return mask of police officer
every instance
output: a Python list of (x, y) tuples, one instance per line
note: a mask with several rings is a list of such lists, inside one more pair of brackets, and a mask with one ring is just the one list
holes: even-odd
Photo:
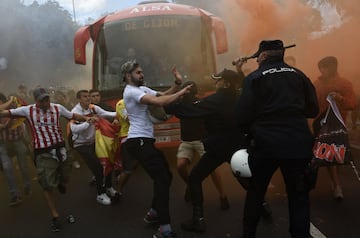
[(288, 199), (290, 229), (291, 237), (309, 238), (310, 218), (309, 189), (307, 171), (308, 163), (312, 157), (313, 136), (308, 126), (307, 118), (314, 118), (318, 112), (318, 104), (314, 87), (308, 77), (299, 70), (284, 63), (284, 48), (282, 40), (272, 40), (268, 41), (261, 41), (258, 51), (254, 54), (259, 65), (258, 69), (251, 73), (244, 79), (243, 90), (236, 108), (237, 123), (241, 131), (250, 135), (253, 141), (249, 161), (252, 177), (247, 191), (244, 211), (243, 226), (243, 238), (255, 237), (256, 229), (260, 216), (262, 202), (270, 180), (276, 169), (280, 168), (286, 187)]

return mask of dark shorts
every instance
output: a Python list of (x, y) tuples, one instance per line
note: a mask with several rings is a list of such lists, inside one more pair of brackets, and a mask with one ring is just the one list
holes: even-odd
[(60, 184), (67, 184), (68, 182), (72, 167), (72, 163), (70, 159), (68, 159), (63, 162), (57, 161), (59, 160), (54, 159), (50, 153), (43, 153), (37, 155), (35, 159), (38, 178), (39, 183), (44, 190), (52, 190), (56, 188)]

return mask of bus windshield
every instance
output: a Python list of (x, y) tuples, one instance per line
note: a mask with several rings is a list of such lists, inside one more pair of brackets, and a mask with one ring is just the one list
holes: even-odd
[(171, 73), (172, 66), (175, 65), (185, 79), (196, 81), (200, 85), (204, 85), (209, 84), (209, 75), (214, 72), (215, 66), (214, 57), (214, 51), (211, 41), (211, 35), (203, 22), (199, 16), (161, 15), (162, 16), (152, 15), (133, 18), (122, 19), (105, 23), (101, 30), (98, 38), (95, 42), (94, 55), (94, 87), (102, 91), (119, 89), (122, 84), (121, 65), (128, 60), (136, 60), (143, 69), (146, 86), (154, 88), (170, 87), (173, 83), (174, 79)]

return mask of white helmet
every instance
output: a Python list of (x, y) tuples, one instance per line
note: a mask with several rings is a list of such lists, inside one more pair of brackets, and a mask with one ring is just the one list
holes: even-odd
[(230, 164), (233, 172), (236, 177), (249, 178), (253, 175), (252, 174), (248, 163), (248, 158), (249, 156), (246, 149), (241, 149), (237, 151), (232, 155), (232, 156)]

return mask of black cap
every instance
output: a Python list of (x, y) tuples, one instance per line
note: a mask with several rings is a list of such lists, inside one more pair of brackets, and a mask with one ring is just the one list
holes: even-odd
[(39, 101), (45, 98), (45, 97), (49, 97), (49, 95), (47, 91), (43, 88), (36, 88), (33, 92), (34, 99), (37, 101)]
[(255, 58), (258, 57), (263, 51), (274, 50), (283, 50), (285, 49), (282, 41), (280, 40), (264, 40), (260, 42), (258, 51), (251, 56)]
[(216, 74), (212, 74), (211, 77), (212, 79), (217, 80), (223, 79), (229, 82), (231, 83), (229, 84), (235, 85), (239, 83), (240, 83), (241, 79), (238, 73), (232, 70), (229, 70), (225, 68), (222, 71)]

